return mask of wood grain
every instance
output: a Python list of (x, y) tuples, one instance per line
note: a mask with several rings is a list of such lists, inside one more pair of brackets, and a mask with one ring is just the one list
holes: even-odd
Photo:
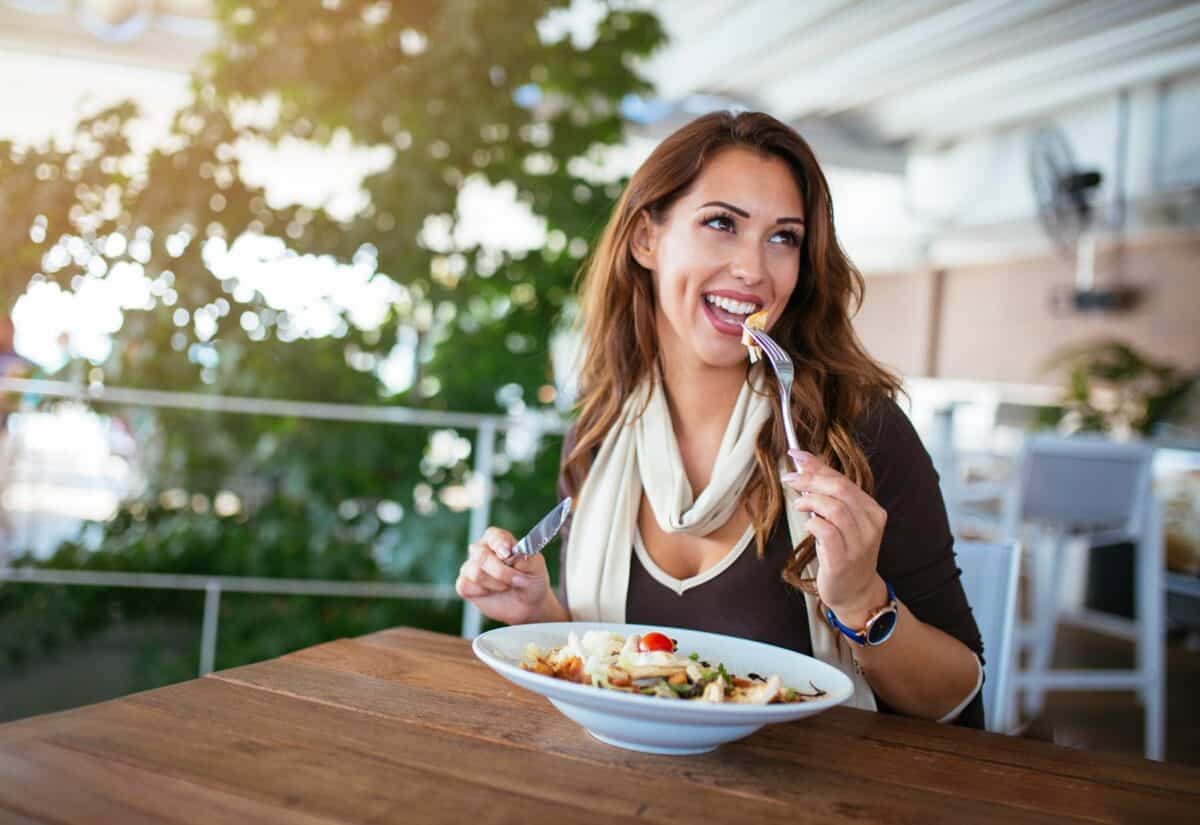
[[(856, 737), (863, 736), (894, 743), (1019, 767), (1026, 767), (1061, 776), (1118, 785), (1130, 785), (1190, 795), (1194, 803), (1200, 806), (1200, 772), (1190, 766), (1153, 762), (1135, 757), (1098, 751), (1085, 751), (1032, 740), (1004, 736), (952, 726), (929, 724), (923, 721), (882, 714), (866, 713), (839, 707), (810, 720), (821, 728), (827, 726)], [(470, 665), (495, 683), (503, 685), (507, 695), (538, 705), (544, 700), (497, 677), (470, 653), (470, 641), (414, 628), (393, 628), (348, 641), (399, 651), (412, 651), (444, 656), (451, 650), (462, 655), (450, 657), (461, 664), (466, 655)], [(317, 647), (296, 653), (324, 655), (332, 666), (341, 656), (348, 671), (371, 667), (372, 658), (355, 645), (339, 643), (335, 651), (324, 654)], [(777, 735), (788, 736), (792, 726), (772, 726), (756, 734), (756, 739)], [(411, 661), (385, 657), (389, 667), (412, 667)]]
[[(1010, 818), (1041, 813), (1099, 821), (1130, 821), (1153, 806), (1162, 814), (1185, 818), (1195, 800), (1176, 803), (1158, 799), (1161, 789), (1107, 779), (1108, 794), (1096, 795), (1096, 781), (1035, 768), (1013, 759), (983, 761), (946, 750), (924, 748), (896, 738), (871, 737), (867, 732), (889, 718), (855, 711), (842, 711), (859, 729), (848, 739), (845, 725), (828, 725), (824, 714), (788, 725), (772, 726), (747, 739), (723, 747), (715, 754), (684, 760), (644, 757), (649, 765), (678, 782), (684, 772), (688, 781), (719, 785), (735, 773), (738, 785), (754, 794), (791, 803), (814, 802), (814, 795), (833, 788), (836, 799), (870, 784), (893, 809), (908, 810), (903, 789), (1010, 808), (999, 813)], [(511, 745), (577, 758), (628, 761), (626, 753), (590, 742), (582, 754), (569, 733), (576, 727), (536, 695), (517, 689), (534, 702), (511, 703), (502, 721), (464, 710), (460, 702), (446, 695), (491, 699), (509, 683), (470, 663), (432, 658), (396, 647), (386, 649), (387, 667), (373, 662), (381, 653), (359, 642), (347, 642), (330, 651), (313, 651), (254, 667), (252, 673), (227, 672), (218, 678), (240, 681), (266, 690), (291, 691), (361, 711), (416, 721), (461, 736), (501, 739)], [(369, 681), (345, 682), (341, 668), (377, 673), (406, 672), (402, 691)], [(957, 731), (989, 742), (1004, 738), (970, 731)], [(547, 734), (539, 733), (547, 718), (556, 725)], [(787, 780), (801, 775), (811, 780), (801, 786)], [(840, 754), (836, 764), (831, 764), (830, 753)], [(1066, 749), (1047, 746), (1055, 754)], [(929, 725), (913, 721), (918, 730)], [(1192, 794), (1198, 787), (1192, 774)], [(1068, 759), (1081, 753), (1066, 751)]]
[(316, 646), (287, 656), (106, 703), (0, 726), (0, 821), (23, 823), (299, 823), (303, 825), (390, 821), (509, 823), (737, 821), (741, 822), (922, 823), (1191, 821), (1200, 800), (1200, 770), (1088, 752), (848, 709), (836, 709), (795, 723), (771, 726), (748, 738), (698, 757), (661, 757), (617, 749), (595, 741), (541, 698), (506, 681), (475, 659), (467, 642), (454, 637), (401, 628)]
[(17, 811), (1, 806), (0, 807), (0, 821), (8, 825), (53, 825), (49, 820), (41, 819), (33, 819)]
[[(0, 751), (0, 785), (20, 784), (24, 798), (7, 803), (45, 811), (68, 807), (83, 814), (73, 821), (93, 823), (214, 823), (295, 823), (299, 825), (335, 825), (336, 820), (312, 816), (285, 806), (270, 805), (177, 778), (139, 768), (113, 759), (99, 759), (50, 742), (26, 742)], [(0, 821), (10, 821), (0, 809)]]

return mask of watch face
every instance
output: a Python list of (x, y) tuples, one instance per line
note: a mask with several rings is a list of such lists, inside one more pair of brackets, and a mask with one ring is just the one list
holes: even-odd
[(889, 638), (897, 622), (898, 612), (893, 609), (878, 615), (871, 624), (867, 631), (867, 638), (868, 644), (875, 645), (880, 644)]

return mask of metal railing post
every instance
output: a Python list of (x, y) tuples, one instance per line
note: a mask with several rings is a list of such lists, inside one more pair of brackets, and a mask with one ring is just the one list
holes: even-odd
[[(533, 425), (540, 433), (565, 431), (567, 423), (556, 416), (536, 413), (519, 416), (418, 409), (405, 407), (310, 402), (286, 399), (231, 396), (173, 391), (151, 390), (0, 376), (0, 393), (33, 393), (43, 397), (79, 400), (90, 406), (100, 404), (200, 411), (407, 426), (476, 429), (474, 471), (479, 483), (479, 496), (470, 513), (470, 538), (479, 537), (489, 524), (493, 482), (495, 439), (498, 431)], [(220, 591), (423, 599), (455, 599), (453, 585), (422, 585), (377, 582), (361, 583), (260, 578), (75, 571), (5, 567), (0, 547), (0, 579), (34, 583), (202, 590), (206, 591), (200, 670), (202, 676), (214, 668)], [(469, 639), (479, 634), (483, 618), (470, 603), (465, 604), (461, 632)]]
[(205, 596), (199, 671), (199, 676), (203, 677), (213, 671), (214, 667), (219, 615), (219, 605), (221, 593), (221, 583), (215, 580), (210, 580), (205, 587)]
[[(490, 506), (493, 489), (493, 465), (496, 429), (495, 421), (489, 420), (480, 424), (476, 437), (475, 450), (474, 473), (479, 485), (478, 492), (478, 499), (472, 509), (470, 518), (469, 537), (472, 541), (479, 537), (487, 527), (490, 519)], [(472, 639), (479, 634), (482, 626), (482, 616), (476, 607), (468, 601), (464, 601), (462, 624), (462, 634), (464, 638)]]

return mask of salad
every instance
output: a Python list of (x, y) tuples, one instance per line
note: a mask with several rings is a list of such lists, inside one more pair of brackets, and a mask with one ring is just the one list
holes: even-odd
[(757, 705), (799, 702), (824, 696), (826, 692), (811, 684), (812, 692), (806, 693), (784, 685), (779, 675), (762, 676), (751, 672), (745, 677), (729, 674), (722, 663), (712, 665), (696, 652), (681, 657), (674, 640), (658, 631), (625, 637), (608, 631), (587, 631), (582, 636), (570, 631), (566, 644), (545, 650), (530, 642), (521, 662), (522, 669), (552, 677), (605, 689), (669, 699)]

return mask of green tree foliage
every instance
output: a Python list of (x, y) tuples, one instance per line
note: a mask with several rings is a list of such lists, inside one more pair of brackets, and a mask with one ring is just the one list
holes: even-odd
[[(192, 100), (174, 116), (170, 137), (146, 158), (130, 148), (129, 133), (138, 109), (127, 102), (83, 120), (66, 143), (21, 147), (0, 143), (0, 303), (9, 308), (32, 282), (51, 281), (76, 292), (93, 279), (144, 275), (151, 284), (147, 306), (127, 309), (101, 380), (112, 385), (367, 405), (400, 404), (432, 410), (504, 412), (500, 397), (533, 410), (552, 400), (549, 343), (572, 293), (572, 281), (621, 186), (588, 173), (604, 148), (622, 140), (620, 102), (648, 89), (632, 67), (663, 40), (653, 14), (609, 7), (591, 43), (539, 35), (539, 27), (569, 5), (561, 0), (428, 0), (397, 2), (357, 0), (218, 0), (221, 44), (194, 74)], [(466, 545), (466, 515), (447, 506), (443, 493), (470, 481), (470, 455), (461, 449), (449, 467), (431, 462), (431, 433), (417, 428), (175, 411), (116, 411), (129, 417), (145, 445), (150, 488), (102, 528), (98, 551), (68, 544), (50, 562), (51, 566), (277, 576), (451, 582)], [(216, 278), (212, 262), (245, 235), (279, 238), (289, 256), (321, 256), (370, 269), (392, 294), (383, 324), (360, 328), (344, 310), (331, 333), (313, 334), (235, 277)], [(241, 157), (246, 144), (295, 141), (375, 147), (386, 160), (365, 179), (366, 205), (348, 219), (311, 206), (272, 204), (262, 189), (244, 181)], [(226, 666), (328, 638), (406, 620), (453, 628), (457, 606), (429, 606), (421, 615), (340, 600), (268, 600), (239, 627), (238, 611), (226, 603), (218, 665)], [(141, 615), (149, 609), (198, 616), (198, 602), (170, 594), (67, 590), (10, 585), (0, 589), (4, 625), (46, 629), (5, 635), (0, 654), (14, 660), (103, 624), (105, 617)], [(548, 229), (546, 247), (528, 252), (490, 249), (462, 240), (459, 195), (473, 180), (508, 187)], [(519, 529), (552, 503), (559, 440), (546, 437), (535, 457), (501, 469), (492, 520)], [(400, 342), (415, 345), (415, 378), (409, 390), (391, 395), (375, 369)], [(226, 489), (242, 497), (241, 512), (217, 516), (211, 504)]]

